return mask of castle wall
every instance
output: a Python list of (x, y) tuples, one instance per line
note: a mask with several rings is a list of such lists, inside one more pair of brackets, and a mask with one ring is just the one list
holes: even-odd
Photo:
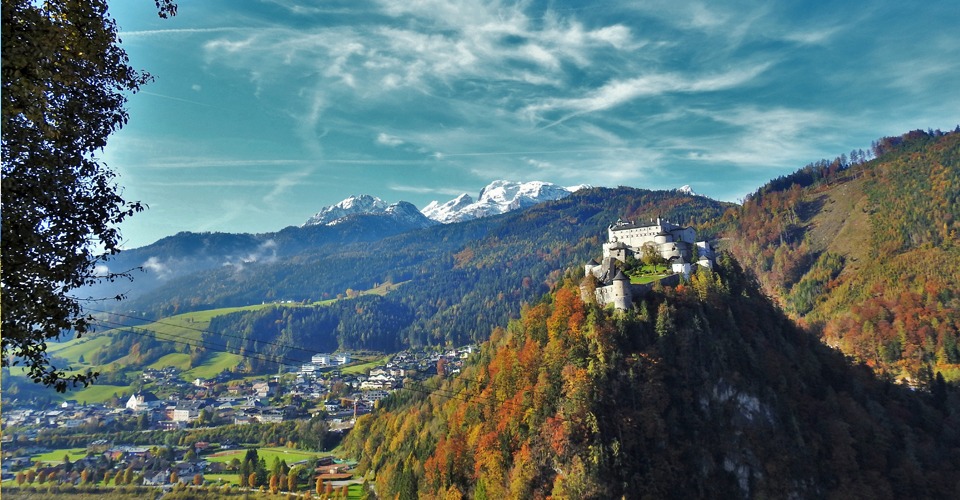
[(632, 309), (635, 299), (645, 297), (653, 288), (655, 283), (659, 283), (663, 286), (675, 286), (679, 284), (681, 279), (682, 274), (675, 274), (663, 278), (657, 282), (644, 284), (628, 284), (623, 291), (619, 291), (615, 288), (615, 284), (596, 288), (595, 295), (598, 304), (602, 307), (612, 304), (615, 309), (622, 310)]

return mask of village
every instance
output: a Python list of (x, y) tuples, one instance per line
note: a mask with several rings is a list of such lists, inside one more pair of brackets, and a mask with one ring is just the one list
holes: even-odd
[[(77, 486), (86, 484), (141, 485), (171, 488), (183, 484), (235, 487), (267, 486), (264, 477), (257, 485), (241, 479), (238, 458), (256, 447), (252, 440), (242, 439), (244, 428), (275, 429), (278, 436), (263, 453), (283, 458), (283, 468), (298, 467), (295, 473), (309, 484), (319, 479), (339, 488), (362, 482), (351, 474), (352, 466), (328, 453), (353, 426), (357, 417), (370, 412), (394, 392), (416, 387), (431, 376), (457, 374), (476, 347), (472, 345), (444, 351), (414, 349), (375, 358), (384, 362), (372, 364), (368, 358), (345, 353), (318, 353), (302, 366), (286, 367), (275, 375), (243, 378), (226, 371), (211, 379), (184, 380), (178, 368), (146, 369), (140, 375), (143, 389), (101, 404), (70, 400), (42, 405), (36, 402), (4, 399), (2, 415), (2, 479), (19, 485), (41, 483)], [(198, 439), (201, 433), (228, 437), (218, 441)], [(302, 440), (294, 436), (309, 434), (313, 436)]]

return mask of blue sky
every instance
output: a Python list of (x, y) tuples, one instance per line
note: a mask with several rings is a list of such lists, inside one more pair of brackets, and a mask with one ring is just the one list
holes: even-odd
[(768, 180), (817, 160), (868, 147), (873, 139), (918, 128), (953, 129), (960, 121), (960, 11), (954, 1), (902, 2), (751, 2), (605, 1), (601, 2), (371, 1), (180, 1), (178, 17), (159, 20), (152, 2), (139, 0), (110, 5), (132, 65), (152, 73), (156, 80), (129, 100), (130, 123), (113, 137), (101, 157), (119, 173), (125, 196), (151, 206), (122, 225), (127, 247), (142, 246), (179, 231), (267, 232), (302, 223), (313, 213), (352, 194), (371, 194), (392, 202), (406, 199), (419, 207), (479, 189), (494, 179), (667, 189), (689, 184), (700, 194), (734, 202)]

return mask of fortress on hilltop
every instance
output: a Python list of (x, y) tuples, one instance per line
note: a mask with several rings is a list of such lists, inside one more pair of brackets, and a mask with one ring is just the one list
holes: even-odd
[[(630, 257), (638, 261), (645, 259), (664, 263), (671, 274), (659, 279), (660, 283), (668, 285), (679, 283), (680, 276), (689, 277), (692, 271), (692, 266), (697, 265), (712, 269), (714, 252), (708, 241), (696, 241), (696, 231), (691, 227), (683, 227), (658, 217), (647, 222), (630, 222), (619, 219), (608, 227), (608, 240), (603, 245), (603, 256), (600, 262), (594, 260), (584, 266), (586, 274), (595, 278), (598, 283), (595, 292), (595, 298), (602, 307), (611, 304), (617, 309), (625, 310), (633, 307), (633, 299), (651, 288), (653, 283), (633, 284), (622, 269)], [(584, 286), (581, 293), (588, 295), (590, 291)]]

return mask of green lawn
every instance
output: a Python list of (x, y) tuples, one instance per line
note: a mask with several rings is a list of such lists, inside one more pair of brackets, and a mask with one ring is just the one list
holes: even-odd
[(134, 391), (132, 386), (124, 386), (95, 384), (83, 389), (70, 393), (70, 398), (79, 402), (92, 403), (102, 403), (110, 400), (114, 393), (123, 398), (125, 394), (128, 398)]
[[(264, 459), (268, 467), (270, 467), (275, 457), (285, 460), (289, 466), (298, 461), (316, 458), (320, 454), (312, 452), (308, 452), (280, 447), (257, 449), (258, 456)], [(246, 452), (246, 449), (237, 449), (206, 456), (202, 458), (212, 462), (228, 462), (235, 458), (242, 460)]]
[(363, 373), (377, 366), (384, 365), (390, 360), (391, 356), (387, 355), (367, 363), (352, 365), (342, 368), (341, 372), (344, 374), (356, 374)]
[(68, 455), (71, 462), (78, 460), (87, 456), (87, 452), (86, 448), (70, 448), (68, 449), (59, 449), (31, 457), (31, 461), (35, 462), (39, 460), (52, 465), (62, 463), (64, 455)]
[(644, 284), (653, 282), (661, 279), (667, 276), (666, 274), (659, 274), (655, 275), (635, 275), (630, 277), (630, 284)]
[(236, 368), (242, 359), (242, 357), (233, 353), (219, 352), (204, 360), (200, 365), (189, 370), (183, 373), (183, 378), (190, 380), (197, 378), (203, 378), (207, 379), (212, 378), (226, 369)]
[[(253, 311), (275, 306), (296, 306), (299, 304), (289, 304), (268, 303), (263, 304), (206, 310), (187, 313), (162, 320), (164, 322), (170, 322), (169, 320), (181, 321), (185, 324), (197, 328), (206, 328), (212, 318), (240, 311)], [(203, 324), (202, 327), (194, 326), (197, 324)]]
[(190, 355), (185, 353), (171, 353), (160, 358), (155, 362), (147, 366), (148, 369), (160, 369), (171, 366), (183, 370), (190, 369)]
[(222, 483), (239, 485), (239, 475), (236, 473), (224, 473), (220, 474), (205, 474), (204, 479), (212, 483), (218, 483), (222, 480)]
[(79, 357), (82, 355), (88, 355), (98, 349), (111, 343), (111, 337), (104, 335), (96, 335), (98, 336), (76, 338), (67, 342), (59, 343), (52, 343), (48, 344), (48, 353), (67, 360), (71, 363), (79, 363)]

